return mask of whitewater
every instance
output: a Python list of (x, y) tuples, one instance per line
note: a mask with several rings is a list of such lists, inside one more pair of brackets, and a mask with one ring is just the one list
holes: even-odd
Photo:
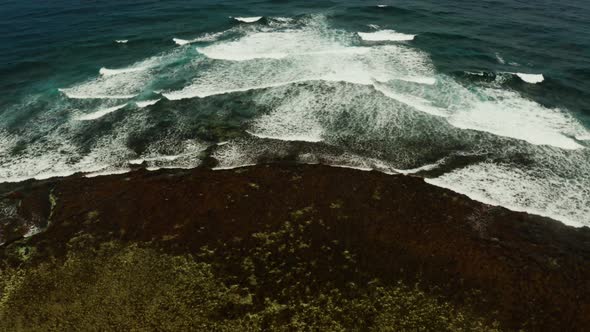
[[(534, 72), (517, 67), (512, 71), (482, 72), (464, 71), (457, 77), (440, 71), (429, 53), (419, 47), (421, 32), (403, 32), (398, 27), (377, 22), (351, 31), (333, 26), (327, 15), (309, 14), (300, 16), (232, 16), (233, 26), (224, 30), (210, 31), (180, 38), (171, 34), (167, 50), (120, 67), (102, 66), (94, 76), (57, 89), (43, 110), (29, 119), (29, 126), (17, 131), (0, 129), (0, 183), (69, 175), (81, 172), (94, 176), (130, 171), (132, 165), (143, 164), (149, 169), (198, 167), (208, 155), (216, 161), (216, 169), (225, 169), (281, 160), (374, 170), (391, 174), (417, 174), (431, 184), (453, 190), (485, 203), (547, 216), (575, 226), (590, 226), (590, 130), (567, 108), (543, 104), (512, 87), (519, 84), (525, 89), (545, 84), (549, 77), (539, 68)], [(30, 95), (18, 106), (23, 108), (36, 102)], [(380, 5), (375, 10), (389, 9)]]

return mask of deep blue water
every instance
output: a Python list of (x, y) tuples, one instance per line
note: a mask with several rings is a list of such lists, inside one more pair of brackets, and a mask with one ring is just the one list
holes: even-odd
[(409, 1), (294, 1), (272, 0), (248, 1), (37, 1), (3, 1), (0, 14), (0, 181), (13, 181), (83, 172), (124, 172), (133, 164), (144, 162), (149, 167), (195, 167), (209, 155), (223, 168), (280, 160), (321, 163), (390, 172), (417, 173), (432, 183), (461, 192), (481, 201), (553, 217), (571, 224), (590, 224), (590, 12), (590, 3), (581, 0), (549, 1)]

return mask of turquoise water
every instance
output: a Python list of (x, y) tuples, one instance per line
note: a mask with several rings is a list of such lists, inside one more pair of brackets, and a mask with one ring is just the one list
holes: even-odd
[(16, 181), (88, 172), (89, 176), (125, 172), (139, 163), (149, 168), (191, 168), (205, 163), (219, 169), (267, 162), (317, 163), (394, 173), (413, 173), (424, 177), (431, 183), (460, 192), (483, 202), (549, 216), (573, 225), (590, 225), (590, 5), (581, 1), (544, 1), (532, 3), (517, 1), (290, 1), (101, 1), (86, 2), (56, 1), (41, 4), (36, 1), (7, 1), (0, 9), (0, 182)]

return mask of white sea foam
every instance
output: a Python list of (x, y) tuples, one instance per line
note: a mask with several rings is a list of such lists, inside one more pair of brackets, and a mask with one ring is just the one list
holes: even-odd
[(365, 33), (361, 32), (356, 33), (364, 40), (367, 41), (410, 41), (414, 39), (415, 35), (400, 33), (393, 30), (381, 30), (379, 31)]
[(438, 116), (445, 117), (449, 116), (448, 111), (444, 109), (439, 107), (433, 106), (431, 102), (427, 100), (420, 97), (409, 94), (399, 93), (394, 91), (383, 85), (379, 84), (375, 84), (374, 86), (376, 90), (382, 93), (386, 96), (400, 102), (405, 104), (419, 111), (433, 115)]
[[(213, 156), (219, 163), (215, 170), (223, 170), (255, 165), (260, 157), (271, 156), (278, 158), (284, 157), (292, 153), (291, 142), (287, 142), (282, 140), (274, 141), (267, 141), (262, 145), (260, 139), (256, 138), (251, 140), (247, 139), (234, 140), (220, 147), (214, 152)], [(351, 153), (335, 153), (315, 151), (316, 152), (303, 152), (299, 154), (297, 158), (298, 162), (309, 164), (316, 164), (320, 163), (338, 167), (343, 167), (369, 171), (370, 170), (375, 170), (390, 174), (396, 173), (388, 162), (373, 158), (369, 158)]]
[(115, 40), (115, 42), (120, 44), (124, 44), (128, 43), (128, 40)]
[(259, 58), (276, 59), (281, 59), (287, 57), (289, 53), (273, 52), (255, 52), (248, 53), (247, 51), (243, 53), (233, 53), (227, 52), (219, 47), (213, 46), (215, 47), (203, 48), (197, 48), (198, 52), (212, 59), (216, 59), (238, 61), (243, 61), (255, 59)]
[(128, 161), (128, 163), (134, 165), (138, 165), (142, 164), (146, 162), (163, 161), (173, 161), (177, 160), (183, 156), (183, 154), (179, 154), (177, 155), (155, 155), (151, 157), (147, 157), (143, 158), (135, 159)]
[(247, 23), (254, 23), (262, 19), (262, 16), (258, 16), (254, 17), (234, 17), (232, 18), (240, 22)]
[(26, 234), (22, 235), (26, 238), (33, 236), (40, 233), (43, 229), (35, 225), (31, 225), (30, 227), (29, 225), (29, 229)]
[(110, 94), (108, 95), (96, 93), (88, 94), (78, 92), (74, 89), (61, 88), (57, 89), (69, 98), (74, 99), (130, 99), (135, 97), (135, 94), (124, 95)]
[(191, 43), (191, 40), (187, 40), (178, 38), (173, 38), (173, 40), (176, 44), (181, 46)]
[[(249, 61), (240, 61), (228, 63), (211, 68), (206, 71), (191, 84), (181, 90), (167, 92), (163, 95), (170, 100), (174, 100), (197, 97), (201, 98), (214, 95), (277, 87), (300, 82), (318, 80), (348, 82), (358, 84), (369, 85), (376, 81), (386, 81), (396, 78), (400, 78), (430, 84), (432, 79), (408, 76), (419, 74), (430, 75), (432, 68), (420, 53), (392, 45), (377, 48), (355, 47), (346, 48), (341, 46), (342, 51), (327, 50), (308, 52), (301, 52), (283, 60), (254, 58)], [(398, 56), (391, 59), (386, 58), (394, 54)]]
[(586, 129), (566, 111), (555, 108), (547, 108), (535, 102), (525, 98), (518, 93), (497, 87), (482, 87), (474, 89), (467, 88), (450, 78), (442, 76), (436, 85), (425, 85), (421, 88), (400, 86), (392, 81), (374, 83), (376, 89), (391, 98), (411, 106), (416, 110), (433, 115), (444, 116), (451, 125), (461, 129), (470, 129), (488, 132), (496, 135), (520, 139), (536, 145), (550, 145), (565, 149), (578, 149), (583, 147), (571, 138), (586, 133)]
[(99, 71), (100, 74), (104, 76), (110, 76), (128, 73), (139, 72), (144, 71), (150, 69), (147, 67), (134, 67), (118, 69), (110, 69), (102, 67)]
[[(6, 156), (8, 155), (10, 150), (14, 148), (18, 143), (19, 142), (19, 138), (17, 136), (9, 134), (8, 131), (4, 130), (0, 128), (0, 156)], [(1, 161), (0, 164), (1, 166)]]
[(68, 98), (77, 99), (127, 99), (132, 98), (139, 94), (145, 82), (148, 78), (148, 74), (143, 71), (130, 72), (125, 75), (110, 75), (104, 76), (102, 75), (95, 79), (70, 88), (60, 89)]
[[(406, 43), (366, 43), (360, 48), (357, 34), (330, 29), (323, 18), (284, 22), (269, 17), (269, 25), (237, 26), (239, 38), (216, 42), (198, 49), (203, 54), (189, 64), (177, 65), (179, 56), (184, 56), (189, 48), (173, 48), (178, 53), (148, 59), (125, 68), (149, 68), (145, 70), (127, 70), (124, 75), (107, 74), (60, 91), (70, 97), (124, 99), (149, 92), (158, 76), (188, 78), (189, 83), (182, 89), (162, 93), (169, 100), (236, 93), (248, 91), (255, 110), (262, 111), (245, 125), (252, 136), (221, 143), (212, 148), (221, 169), (255, 164), (260, 158), (291, 157), (295, 147), (305, 149), (298, 157), (301, 162), (317, 162), (358, 169), (407, 174), (435, 169), (439, 163), (424, 166), (424, 160), (467, 154), (490, 156), (502, 160), (525, 159), (525, 163), (512, 165), (484, 163), (453, 171), (430, 181), (485, 201), (552, 216), (558, 219), (584, 223), (588, 212), (588, 158), (583, 147), (590, 136), (584, 127), (564, 109), (545, 107), (495, 82), (467, 86), (446, 75), (437, 73), (428, 55)], [(16, 157), (0, 152), (0, 181), (71, 174), (77, 172), (125, 171), (129, 162), (146, 163), (150, 169), (198, 166), (205, 144), (181, 141), (186, 134), (175, 136), (166, 131), (163, 139), (155, 140), (144, 154), (138, 155), (128, 147), (128, 135), (149, 127), (147, 112), (126, 112), (99, 144), (92, 145), (90, 154), (71, 142), (80, 141), (74, 126), (85, 127), (94, 124), (71, 121), (48, 137), (46, 142), (37, 141)], [(0, 151), (10, 152), (20, 139), (0, 136)], [(96, 107), (98, 101), (67, 101), (85, 113)], [(99, 118), (115, 107), (110, 107), (84, 116)], [(136, 101), (137, 107), (147, 107), (156, 101)], [(181, 130), (185, 121), (180, 114), (177, 129)], [(101, 101), (102, 105), (113, 105), (112, 101)], [(486, 192), (486, 185), (497, 188)], [(169, 67), (161, 65), (171, 59)], [(167, 89), (155, 83), (157, 89)]]
[(84, 177), (89, 178), (112, 175), (124, 174), (130, 171), (130, 169), (126, 168), (121, 169), (103, 170), (85, 174)]
[(377, 7), (381, 8), (385, 8), (389, 6), (387, 5), (386, 5), (380, 4), (382, 5), (377, 5)]
[(335, 167), (346, 168), (364, 171), (377, 171), (388, 174), (395, 174), (397, 173), (390, 164), (379, 159), (367, 157), (347, 152), (339, 154), (325, 153), (318, 154), (312, 153), (303, 153), (298, 156), (298, 162), (308, 164), (326, 164)]
[(371, 51), (370, 49), (365, 47), (353, 47), (328, 49), (313, 51), (304, 51), (299, 53), (277, 52), (261, 53), (257, 52), (247, 53), (232, 53), (217, 49), (213, 48), (197, 48), (198, 51), (210, 58), (214, 59), (238, 61), (244, 61), (258, 59), (282, 59), (291, 56), (311, 56), (315, 55), (346, 54), (365, 54)]
[(117, 69), (112, 69), (102, 68), (99, 76), (95, 78), (68, 88), (58, 89), (69, 98), (74, 99), (129, 99), (134, 97), (143, 92), (146, 87), (150, 84), (156, 73), (157, 68), (168, 61), (172, 61), (178, 56), (174, 51), (157, 56), (151, 57), (125, 68)]
[[(576, 121), (567, 117), (563, 111), (547, 109), (512, 92), (495, 89), (481, 89), (473, 92), (448, 79), (443, 80), (440, 85), (436, 85), (437, 80), (433, 77), (433, 67), (429, 59), (419, 52), (404, 46), (393, 45), (372, 47), (356, 47), (348, 45), (346, 39), (341, 40), (325, 34), (322, 24), (314, 24), (311, 29), (291, 29), (283, 31), (250, 32), (240, 39), (219, 43), (198, 49), (210, 59), (237, 61), (233, 63), (217, 64), (200, 73), (193, 83), (180, 90), (164, 93), (165, 97), (172, 100), (272, 88), (314, 80), (339, 81), (368, 85), (372, 84), (385, 95), (424, 113), (447, 117), (452, 125), (464, 129), (473, 129), (525, 140), (534, 144), (547, 144), (569, 149), (581, 148), (570, 136), (581, 132)], [(406, 81), (432, 87), (425, 90), (397, 84), (390, 80)], [(251, 131), (255, 134), (277, 137), (273, 134)], [(291, 138), (300, 136), (285, 134)], [(386, 35), (394, 30), (385, 30)]]
[(218, 165), (213, 170), (223, 170), (232, 169), (240, 167), (251, 166), (257, 164), (257, 159), (265, 149), (273, 149), (268, 146), (270, 145), (264, 146), (249, 144), (249, 141), (245, 140), (235, 140), (218, 147), (213, 154), (212, 157), (218, 161)]
[[(428, 145), (422, 140), (430, 137), (444, 137), (439, 139), (444, 141), (450, 138), (442, 121), (427, 124), (431, 127), (424, 127), (425, 123), (417, 124), (416, 120), (424, 122), (428, 118), (405, 104), (397, 102), (376, 92), (369, 86), (358, 87), (357, 85), (316, 81), (305, 85), (287, 86), (268, 90), (258, 93), (254, 100), (261, 107), (271, 107), (274, 111), (261, 117), (264, 121), (253, 120), (253, 126), (257, 131), (273, 138), (284, 140), (293, 140), (293, 135), (297, 138), (304, 137), (306, 141), (311, 141), (310, 137), (325, 142), (325, 146), (339, 146), (348, 151), (364, 151), (367, 155), (357, 157), (361, 159), (375, 156), (370, 163), (375, 170), (390, 172), (397, 172), (393, 169), (408, 169), (420, 162), (422, 155), (429, 155)], [(366, 168), (359, 160), (353, 163), (333, 157), (328, 158), (323, 151), (315, 151), (314, 156), (320, 162), (332, 165), (343, 165)], [(405, 140), (420, 137), (426, 148), (417, 150), (409, 149), (404, 145), (411, 144)], [(381, 161), (384, 165), (377, 167), (378, 162), (385, 154), (392, 163)], [(438, 134), (437, 131), (444, 132), (444, 136)]]
[(183, 46), (189, 44), (200, 42), (211, 42), (215, 41), (225, 34), (225, 32), (219, 32), (215, 33), (208, 33), (201, 36), (200, 37), (188, 40), (184, 39), (177, 38), (173, 38), (174, 43), (175, 43), (180, 46)]
[(129, 164), (136, 165), (146, 163), (146, 167), (165, 168), (180, 168), (184, 169), (198, 167), (201, 162), (201, 152), (206, 149), (208, 145), (195, 140), (180, 140), (168, 139), (164, 142), (159, 141), (147, 147), (146, 152), (139, 158), (128, 161)]
[(406, 175), (411, 174), (415, 174), (420, 172), (429, 171), (439, 168), (444, 161), (444, 159), (435, 163), (423, 165), (423, 166), (418, 167), (410, 169), (395, 169), (396, 172), (402, 174)]
[[(263, 115), (254, 120), (249, 129), (249, 133), (261, 138), (271, 138), (281, 140), (294, 141), (319, 142), (323, 140), (322, 137), (324, 129), (319, 122), (318, 116), (314, 112), (313, 105), (309, 103), (315, 103), (314, 96), (309, 92), (301, 92), (297, 95), (288, 97), (281, 102), (271, 113)], [(263, 96), (255, 100), (260, 104), (267, 104), (270, 98), (277, 97), (270, 92), (267, 97)]]
[[(179, 100), (193, 98), (204, 98), (210, 96), (225, 94), (255, 90), (263, 89), (282, 86), (282, 85), (300, 82), (301, 81), (292, 81), (290, 82), (282, 82), (273, 84), (259, 85), (249, 85), (245, 87), (240, 88), (228, 89), (223, 89), (222, 87), (208, 86), (200, 86), (196, 85), (190, 86), (178, 91), (173, 91), (161, 94), (169, 100)], [(199, 89), (202, 87), (204, 89)]]
[(490, 88), (481, 89), (477, 92), (485, 95), (485, 99), (468, 91), (464, 88), (455, 87), (452, 94), (448, 98), (456, 97), (462, 99), (457, 103), (451, 104), (452, 114), (448, 120), (455, 127), (465, 129), (472, 129), (489, 132), (498, 135), (524, 140), (530, 143), (540, 145), (550, 145), (566, 149), (577, 149), (582, 147), (569, 136), (584, 130), (580, 123), (562, 110), (547, 108), (537, 103), (524, 98), (518, 93), (502, 89)]
[(92, 113), (83, 115), (76, 118), (76, 120), (82, 121), (95, 120), (100, 118), (110, 113), (114, 112), (127, 106), (127, 104), (123, 104), (116, 106), (102, 109)]
[(500, 54), (496, 52), (495, 55), (498, 62), (498, 63), (503, 64), (505, 64), (506, 63), (504, 59)]
[[(57, 129), (50, 131), (44, 136), (44, 140), (38, 140), (27, 145), (23, 154), (16, 158), (9, 159), (8, 155), (0, 154), (0, 182), (17, 182), (32, 178), (39, 179), (68, 176), (80, 172), (86, 173), (90, 176), (109, 173), (116, 174), (130, 170), (126, 161), (137, 159), (138, 155), (127, 146), (129, 134), (135, 130), (140, 131), (150, 125), (140, 112), (134, 116), (126, 117), (115, 123), (105, 135), (98, 139), (86, 134), (89, 128), (76, 121), (62, 123)], [(146, 158), (148, 166), (154, 166), (170, 168), (191, 168), (200, 165), (201, 152), (208, 146), (195, 140), (187, 140), (183, 141), (174, 135), (169, 135), (153, 141), (146, 149), (146, 154), (138, 157)], [(71, 142), (81, 137), (91, 138), (90, 144), (81, 149), (78, 145)], [(177, 124), (174, 129), (181, 128), (183, 124)], [(0, 134), (0, 142), (6, 141)], [(27, 137), (20, 136), (21, 140)]]
[(295, 19), (290, 17), (273, 17), (270, 19), (285, 23), (290, 23), (294, 21), (295, 21)]
[[(48, 178), (69, 176), (79, 172), (96, 172), (107, 169), (117, 164), (119, 160), (123, 160), (131, 153), (125, 146), (125, 136), (119, 134), (126, 132), (126, 126), (115, 129), (114, 136), (106, 137), (97, 140), (90, 152), (81, 153), (80, 149), (72, 142), (73, 136), (79, 135), (75, 128), (80, 123), (72, 122), (66, 122), (54, 131), (47, 132), (43, 140), (28, 144), (20, 157), (7, 161), (8, 155), (4, 156), (0, 154), (0, 182), (18, 182), (33, 178), (39, 180)], [(21, 136), (21, 139), (26, 139), (26, 136)]]
[[(359, 84), (372, 84), (376, 81), (385, 82), (396, 79), (433, 86), (427, 90), (399, 86), (399, 84), (375, 85), (384, 94), (419, 111), (449, 118), (449, 123), (461, 129), (473, 129), (525, 140), (534, 144), (546, 144), (568, 149), (581, 148), (569, 135), (580, 131), (580, 125), (562, 110), (546, 108), (513, 92), (497, 89), (486, 89), (470, 90), (447, 78), (438, 87), (436, 78), (418, 75), (423, 74), (429, 75), (433, 72), (431, 62), (418, 52), (402, 46), (391, 48), (373, 47), (369, 50), (346, 56), (348, 46), (332, 39), (328, 40), (316, 31), (295, 31), (263, 33), (257, 32), (240, 39), (201, 50), (211, 58), (234, 61), (247, 62), (243, 64), (225, 64), (213, 69), (180, 92), (172, 93), (171, 99), (181, 97), (206, 96), (216, 93), (228, 93), (253, 89), (274, 88), (290, 84), (312, 80), (341, 81)], [(333, 50), (321, 50), (327, 45)], [(298, 135), (285, 135), (292, 138)], [(265, 135), (273, 138), (277, 135)]]
[(404, 81), (416, 83), (421, 84), (430, 85), (434, 85), (436, 82), (436, 78), (432, 77), (398, 77), (400, 78), (396, 78), (396, 79)]
[[(547, 170), (526, 171), (510, 165), (483, 163), (468, 166), (433, 179), (425, 179), (428, 183), (453, 190), (466, 195), (473, 199), (492, 205), (500, 205), (516, 211), (522, 211), (554, 218), (570, 225), (578, 227), (590, 225), (590, 189), (584, 183), (590, 179), (571, 179), (567, 181)], [(537, 173), (542, 172), (540, 177)]]
[(534, 84), (540, 83), (544, 81), (544, 76), (541, 74), (533, 74), (517, 73), (513, 73), (516, 75), (525, 82), (527, 83)]
[(156, 99), (154, 100), (138, 101), (134, 103), (140, 108), (144, 108), (155, 104), (162, 99)]
[(274, 136), (274, 135), (263, 134), (247, 131), (251, 135), (259, 138), (266, 139), (272, 139), (288, 141), (313, 142), (312, 143), (322, 142), (322, 138), (315, 135), (296, 135), (298, 134), (290, 135), (286, 135), (282, 132), (278, 135)]
[(327, 40), (320, 29), (292, 29), (287, 31), (253, 32), (240, 39), (216, 44), (197, 49), (210, 59), (231, 61), (209, 66), (204, 71), (194, 68), (200, 74), (192, 83), (181, 90), (165, 92), (166, 98), (174, 100), (178, 99), (209, 96), (219, 94), (277, 87), (287, 84), (313, 80), (338, 81), (369, 85), (376, 81), (387, 81), (395, 78), (423, 84), (434, 84), (435, 80), (431, 77), (434, 71), (432, 64), (423, 53), (400, 45), (385, 45), (374, 47), (365, 47), (351, 46), (333, 37)]
[[(473, 129), (525, 140), (534, 144), (547, 144), (569, 149), (582, 147), (568, 136), (574, 127), (580, 127), (573, 119), (568, 118), (563, 111), (548, 109), (513, 92), (497, 89), (481, 89), (473, 92), (450, 79), (442, 80), (440, 86), (436, 85), (431, 62), (419, 52), (404, 46), (393, 45), (359, 48), (347, 46), (333, 39), (324, 43), (325, 37), (315, 31), (295, 31), (262, 33), (256, 32), (237, 40), (199, 49), (211, 58), (236, 61), (240, 63), (228, 63), (211, 68), (193, 83), (182, 90), (164, 94), (169, 99), (204, 97), (216, 94), (280, 87), (289, 84), (313, 80), (340, 81), (368, 85), (372, 84), (385, 95), (424, 113), (447, 117), (452, 125), (464, 129)], [(376, 82), (387, 82), (392, 80), (411, 82), (433, 87), (427, 90)], [(273, 134), (263, 134), (270, 137), (278, 137)], [(292, 138), (299, 135), (284, 134)], [(263, 135), (260, 131), (254, 134)]]
[(315, 29), (303, 29), (295, 30), (292, 29), (284, 31), (256, 32), (248, 34), (240, 39), (217, 44), (196, 49), (201, 53), (210, 58), (216, 59), (238, 61), (244, 61), (256, 59), (282, 59), (289, 55), (293, 55), (326, 51), (336, 51), (345, 49), (344, 45), (336, 41), (327, 40), (322, 36), (321, 32)]

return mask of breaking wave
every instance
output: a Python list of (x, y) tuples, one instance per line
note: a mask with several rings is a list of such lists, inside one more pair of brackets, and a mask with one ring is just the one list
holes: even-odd
[[(265, 18), (261, 24), (236, 24), (228, 30), (189, 40), (173, 39), (179, 45), (207, 41), (197, 47), (174, 47), (172, 51), (117, 69), (102, 68), (96, 77), (63, 89), (44, 113), (26, 130), (17, 134), (0, 131), (0, 181), (14, 181), (84, 172), (96, 175), (127, 171), (131, 165), (143, 164), (150, 169), (198, 166), (206, 156), (215, 159), (219, 170), (277, 160), (324, 164), (390, 173), (419, 174), (433, 184), (463, 193), (481, 201), (548, 216), (575, 225), (588, 225), (590, 159), (587, 139), (590, 133), (568, 110), (541, 105), (509, 87), (495, 75), (475, 73), (466, 81), (437, 71), (428, 54), (409, 43), (396, 42), (412, 40), (414, 36), (387, 30), (359, 33), (332, 28), (325, 16), (303, 16), (295, 18)], [(528, 83), (541, 83), (543, 75), (505, 73)], [(72, 121), (58, 121), (58, 114), (68, 114)], [(394, 41), (390, 43), (370, 43), (366, 41)], [(219, 38), (230, 33), (233, 38)]]
[(224, 35), (225, 32), (219, 32), (217, 33), (210, 33), (200, 36), (200, 37), (188, 40), (184, 39), (177, 38), (173, 38), (174, 43), (180, 46), (183, 46), (189, 44), (203, 42), (212, 42), (217, 40)]
[(529, 83), (534, 84), (540, 83), (544, 81), (544, 76), (541, 74), (529, 74), (519, 73), (515, 73), (519, 78), (525, 82)]
[(127, 106), (127, 104), (122, 104), (124, 105), (120, 105), (112, 107), (102, 109), (92, 113), (83, 115), (76, 118), (76, 120), (82, 121), (95, 120), (100, 118), (110, 113), (114, 112)]
[(378, 31), (365, 33), (363, 32), (358, 32), (358, 34), (363, 40), (368, 41), (410, 41), (414, 39), (415, 35), (400, 33), (393, 30), (380, 30)]
[(245, 23), (254, 23), (262, 19), (262, 16), (258, 16), (256, 17), (233, 17), (234, 20)]
[(140, 67), (136, 67), (120, 69), (110, 69), (102, 67), (99, 71), (100, 74), (104, 76), (110, 76), (128, 73), (144, 71), (150, 68)]

